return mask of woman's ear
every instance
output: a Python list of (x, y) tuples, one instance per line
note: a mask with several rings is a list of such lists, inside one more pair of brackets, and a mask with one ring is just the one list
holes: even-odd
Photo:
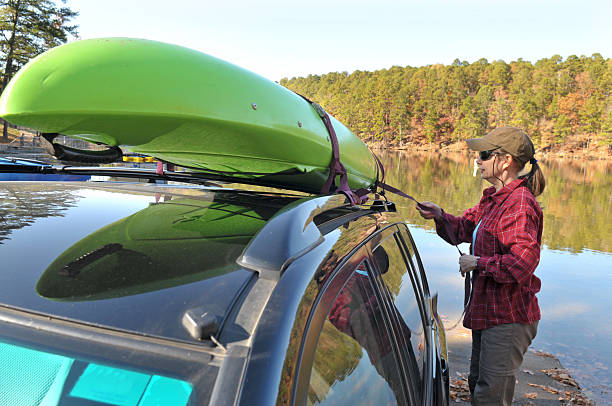
[(521, 167), (521, 163), (517, 160), (511, 155), (507, 153), (506, 157), (507, 167), (504, 167), (504, 169), (509, 169), (515, 170), (520, 173)]
[(502, 165), (502, 170), (507, 170), (512, 167), (512, 166), (515, 162), (515, 161), (512, 155), (508, 154), (504, 154), (503, 156)]

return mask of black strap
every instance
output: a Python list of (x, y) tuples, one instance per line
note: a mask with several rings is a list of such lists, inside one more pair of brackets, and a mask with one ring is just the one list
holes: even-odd
[(418, 206), (426, 210), (426, 207), (422, 206), (420, 202), (418, 202), (415, 198), (408, 194), (398, 189), (383, 182), (377, 181), (376, 181), (375, 185), (381, 188), (382, 190), (387, 191), (414, 201)]
[[(321, 106), (302, 95), (297, 94), (312, 105), (321, 118), (330, 136), (330, 140), (332, 145), (332, 158), (329, 166), (331, 170), (326, 181), (321, 190), (321, 194), (326, 194), (333, 190), (344, 193), (349, 199), (353, 205), (364, 203), (367, 199), (367, 195), (373, 191), (376, 193), (376, 186), (384, 190), (412, 200), (419, 206), (425, 209), (415, 198), (396, 188), (384, 183), (385, 173), (383, 164), (375, 153), (371, 152), (377, 164), (377, 175), (373, 190), (363, 188), (355, 191), (351, 190), (348, 184), (348, 179), (346, 170), (340, 160), (339, 149), (339, 145), (336, 134), (328, 114)], [(336, 188), (335, 180), (338, 175), (340, 176), (340, 185)]]
[[(367, 189), (360, 189), (356, 191), (351, 190), (348, 184), (348, 177), (346, 169), (340, 160), (339, 145), (336, 133), (328, 113), (318, 104), (303, 96), (299, 95), (305, 100), (311, 104), (322, 120), (330, 137), (330, 141), (332, 145), (332, 158), (329, 165), (330, 171), (328, 177), (321, 190), (321, 194), (329, 194), (332, 190), (345, 194), (352, 205), (363, 204), (368, 199), (367, 195), (371, 192)], [(340, 185), (336, 187), (336, 177), (340, 175)]]
[[(335, 184), (335, 177), (340, 174), (340, 186), (334, 190), (344, 193), (349, 199), (353, 205), (360, 203), (364, 203), (367, 199), (367, 194), (371, 192), (376, 193), (376, 187), (380, 188), (384, 191), (387, 191), (414, 201), (419, 207), (426, 210), (427, 208), (412, 196), (384, 182), (385, 173), (383, 164), (375, 153), (371, 152), (377, 164), (377, 174), (375, 183), (372, 190), (366, 189), (360, 189), (356, 191), (352, 191), (348, 186), (346, 170), (340, 161), (337, 137), (329, 116), (321, 106), (305, 97), (301, 95), (300, 96), (312, 105), (323, 121), (329, 134), (332, 145), (332, 159), (330, 163), (330, 174), (320, 193), (327, 194)], [(453, 328), (454, 329), (465, 313), (471, 294), (471, 281), (470, 272), (465, 273), (464, 294), (464, 309), (460, 318)], [(453, 236), (453, 232), (449, 230), (450, 224), (445, 220), (445, 225), (449, 237)], [(455, 242), (453, 237), (454, 245), (462, 256), (463, 254), (458, 247), (458, 242)]]
[(396, 188), (385, 183), (384, 180), (385, 176), (384, 167), (378, 156), (373, 152), (371, 152), (376, 161), (377, 165), (377, 179), (375, 183), (375, 187), (380, 187), (383, 191), (387, 191), (414, 201), (419, 207), (426, 210), (426, 207), (422, 206), (420, 202), (410, 195)]
[(59, 160), (72, 162), (89, 163), (112, 163), (120, 160), (123, 155), (122, 150), (118, 147), (109, 147), (108, 149), (100, 151), (94, 151), (77, 149), (61, 145), (52, 141), (60, 134), (56, 133), (43, 133), (42, 135), (51, 145), (53, 149), (53, 155)]
[[(385, 173), (383, 164), (375, 153), (371, 152), (377, 164), (377, 175), (375, 183), (372, 190), (363, 188), (355, 191), (351, 190), (348, 184), (346, 169), (340, 161), (338, 140), (330, 118), (328, 114), (321, 106), (302, 95), (297, 94), (312, 105), (321, 118), (330, 136), (330, 140), (332, 145), (332, 158), (329, 166), (331, 170), (326, 181), (321, 190), (321, 194), (326, 194), (333, 190), (344, 193), (349, 199), (353, 205), (364, 203), (367, 199), (367, 194), (372, 192), (376, 193), (377, 186), (382, 189), (414, 201), (419, 207), (426, 209), (420, 202), (410, 195), (384, 182)], [(338, 175), (340, 176), (340, 186), (335, 187), (335, 180)]]

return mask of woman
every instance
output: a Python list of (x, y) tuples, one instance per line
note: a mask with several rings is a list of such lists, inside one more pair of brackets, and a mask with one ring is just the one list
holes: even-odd
[[(515, 378), (525, 353), (536, 334), (540, 313), (536, 294), (540, 289), (540, 279), (533, 274), (539, 262), (543, 221), (542, 210), (534, 198), (543, 192), (545, 184), (544, 177), (534, 157), (534, 147), (528, 136), (516, 127), (500, 127), (477, 139), (467, 140), (468, 148), (480, 152), (477, 162), (482, 178), (494, 185), (484, 190), (479, 204), (458, 217), (446, 213), (434, 203), (424, 202), (417, 209), (424, 218), (435, 220), (437, 233), (449, 243), (471, 242), (471, 255), (462, 255), (459, 260), (460, 272), (471, 278), (472, 286), (463, 324), (472, 331), (472, 352), (469, 381), (473, 405), (511, 405), (515, 386)], [(532, 165), (528, 175), (518, 176), (528, 161)]]

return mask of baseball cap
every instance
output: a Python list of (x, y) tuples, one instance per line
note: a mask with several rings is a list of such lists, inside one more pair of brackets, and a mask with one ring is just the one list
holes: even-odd
[(525, 132), (518, 128), (509, 126), (503, 126), (495, 129), (480, 138), (465, 140), (469, 148), (476, 151), (485, 151), (500, 148), (511, 155), (523, 164), (531, 160), (535, 154), (535, 150), (532, 142)]

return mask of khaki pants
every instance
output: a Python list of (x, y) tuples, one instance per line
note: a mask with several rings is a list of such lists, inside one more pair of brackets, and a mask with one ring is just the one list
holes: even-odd
[(531, 324), (524, 324), (514, 323), (498, 325), (488, 329), (472, 331), (472, 354), (468, 381), (472, 398), (472, 404), (477, 406), (492, 405), (512, 405), (516, 377), (526, 351), (536, 335), (538, 322)]

